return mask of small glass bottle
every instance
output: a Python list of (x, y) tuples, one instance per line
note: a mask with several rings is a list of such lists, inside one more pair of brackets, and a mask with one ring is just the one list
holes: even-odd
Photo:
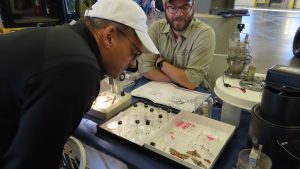
[(254, 79), (255, 74), (256, 70), (256, 67), (254, 65), (250, 65), (248, 68), (246, 79), (248, 81), (253, 81)]
[(172, 116), (172, 109), (170, 107), (167, 111), (167, 119), (169, 120)]
[(154, 115), (154, 109), (152, 108), (150, 108), (150, 112), (148, 118), (148, 120), (153, 121)]
[(123, 131), (122, 126), (122, 121), (118, 121), (118, 135), (121, 136), (122, 136), (122, 129)]
[(195, 100), (195, 104), (194, 113), (197, 114), (202, 115), (206, 117), (211, 118), (211, 115), (213, 106), (213, 102), (214, 102), (212, 98), (209, 96), (208, 98), (203, 101), (203, 99), (199, 97), (200, 98), (196, 97)]
[(144, 105), (144, 109), (143, 113), (144, 117), (144, 120), (147, 120), (148, 118), (148, 113), (149, 115), (148, 108), (148, 104), (145, 103)]
[(150, 120), (146, 120), (145, 122), (146, 126), (145, 133), (146, 131), (146, 135), (149, 135), (150, 133), (150, 129), (151, 131), (150, 126)]
[(209, 96), (204, 102), (205, 111), (206, 110), (208, 110), (204, 112), (204, 116), (210, 118), (212, 117), (212, 111), (214, 102), (213, 98)]
[(136, 120), (140, 117), (138, 117), (139, 113), (138, 106), (139, 105), (135, 104), (133, 106), (133, 116), (134, 114), (133, 119)]
[(157, 114), (161, 114), (161, 106), (159, 104), (157, 107)]
[(163, 116), (164, 115), (160, 114), (158, 116), (158, 128), (162, 128), (161, 127), (163, 123)]
[(209, 106), (208, 102), (204, 101), (202, 104), (202, 115), (206, 117), (210, 117)]
[(138, 140), (139, 136), (140, 132), (139, 134), (139, 125), (140, 121), (139, 120), (135, 120), (135, 136), (136, 136), (135, 140)]

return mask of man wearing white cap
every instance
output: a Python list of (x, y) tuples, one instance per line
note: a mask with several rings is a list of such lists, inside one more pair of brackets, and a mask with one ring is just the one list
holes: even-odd
[(99, 92), (99, 81), (106, 75), (116, 78), (129, 66), (134, 64), (137, 57), (143, 52), (157, 54), (158, 52), (147, 33), (146, 16), (141, 8), (133, 0), (100, 0), (94, 4), (90, 10), (86, 12), (85, 18), (74, 25), (66, 25), (53, 27), (28, 29), (9, 34), (0, 35), (0, 134), (0, 169), (31, 169), (35, 168), (54, 169), (59, 167), (64, 143), (77, 127), (82, 117), (89, 109)]
[(160, 56), (154, 55), (142, 55), (139, 68), (140, 72), (143, 73), (146, 78), (157, 81), (172, 82), (189, 89), (194, 89), (200, 86), (200, 87), (208, 89), (209, 87), (207, 72), (209, 65), (212, 60), (215, 44), (215, 34), (213, 29), (209, 26), (200, 21), (194, 17), (194, 8), (196, 1), (194, 0), (164, 0), (165, 15), (165, 19), (154, 22), (149, 29), (149, 34), (156, 46), (160, 52)]

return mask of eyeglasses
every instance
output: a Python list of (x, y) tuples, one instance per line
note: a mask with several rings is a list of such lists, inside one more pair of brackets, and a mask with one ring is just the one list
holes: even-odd
[(117, 28), (116, 29), (125, 37), (126, 37), (127, 40), (134, 46), (135, 50), (133, 53), (132, 60), (134, 60), (139, 56), (142, 54), (142, 53), (132, 40), (121, 30)]
[(178, 11), (179, 10), (184, 14), (186, 14), (190, 12), (193, 6), (191, 5), (185, 5), (180, 7), (176, 7), (172, 5), (166, 5), (166, 7), (167, 11), (173, 14), (176, 14)]

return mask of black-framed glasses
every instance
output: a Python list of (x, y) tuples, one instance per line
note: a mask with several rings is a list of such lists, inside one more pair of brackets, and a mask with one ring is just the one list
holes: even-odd
[(121, 30), (117, 28), (116, 28), (130, 43), (134, 46), (135, 50), (133, 53), (132, 60), (134, 60), (139, 56), (142, 54), (142, 53), (132, 40)]
[(186, 4), (186, 5), (180, 7), (176, 7), (172, 5), (166, 5), (166, 7), (167, 11), (173, 14), (176, 14), (178, 11), (179, 9), (182, 13), (186, 14), (190, 12), (192, 10), (193, 6), (191, 5)]

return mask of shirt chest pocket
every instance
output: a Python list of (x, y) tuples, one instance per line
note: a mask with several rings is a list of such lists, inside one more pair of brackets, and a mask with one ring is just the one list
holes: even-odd
[(174, 64), (179, 67), (181, 68), (185, 68), (188, 64), (189, 57), (189, 53), (186, 49), (185, 51), (182, 51), (174, 53)]

